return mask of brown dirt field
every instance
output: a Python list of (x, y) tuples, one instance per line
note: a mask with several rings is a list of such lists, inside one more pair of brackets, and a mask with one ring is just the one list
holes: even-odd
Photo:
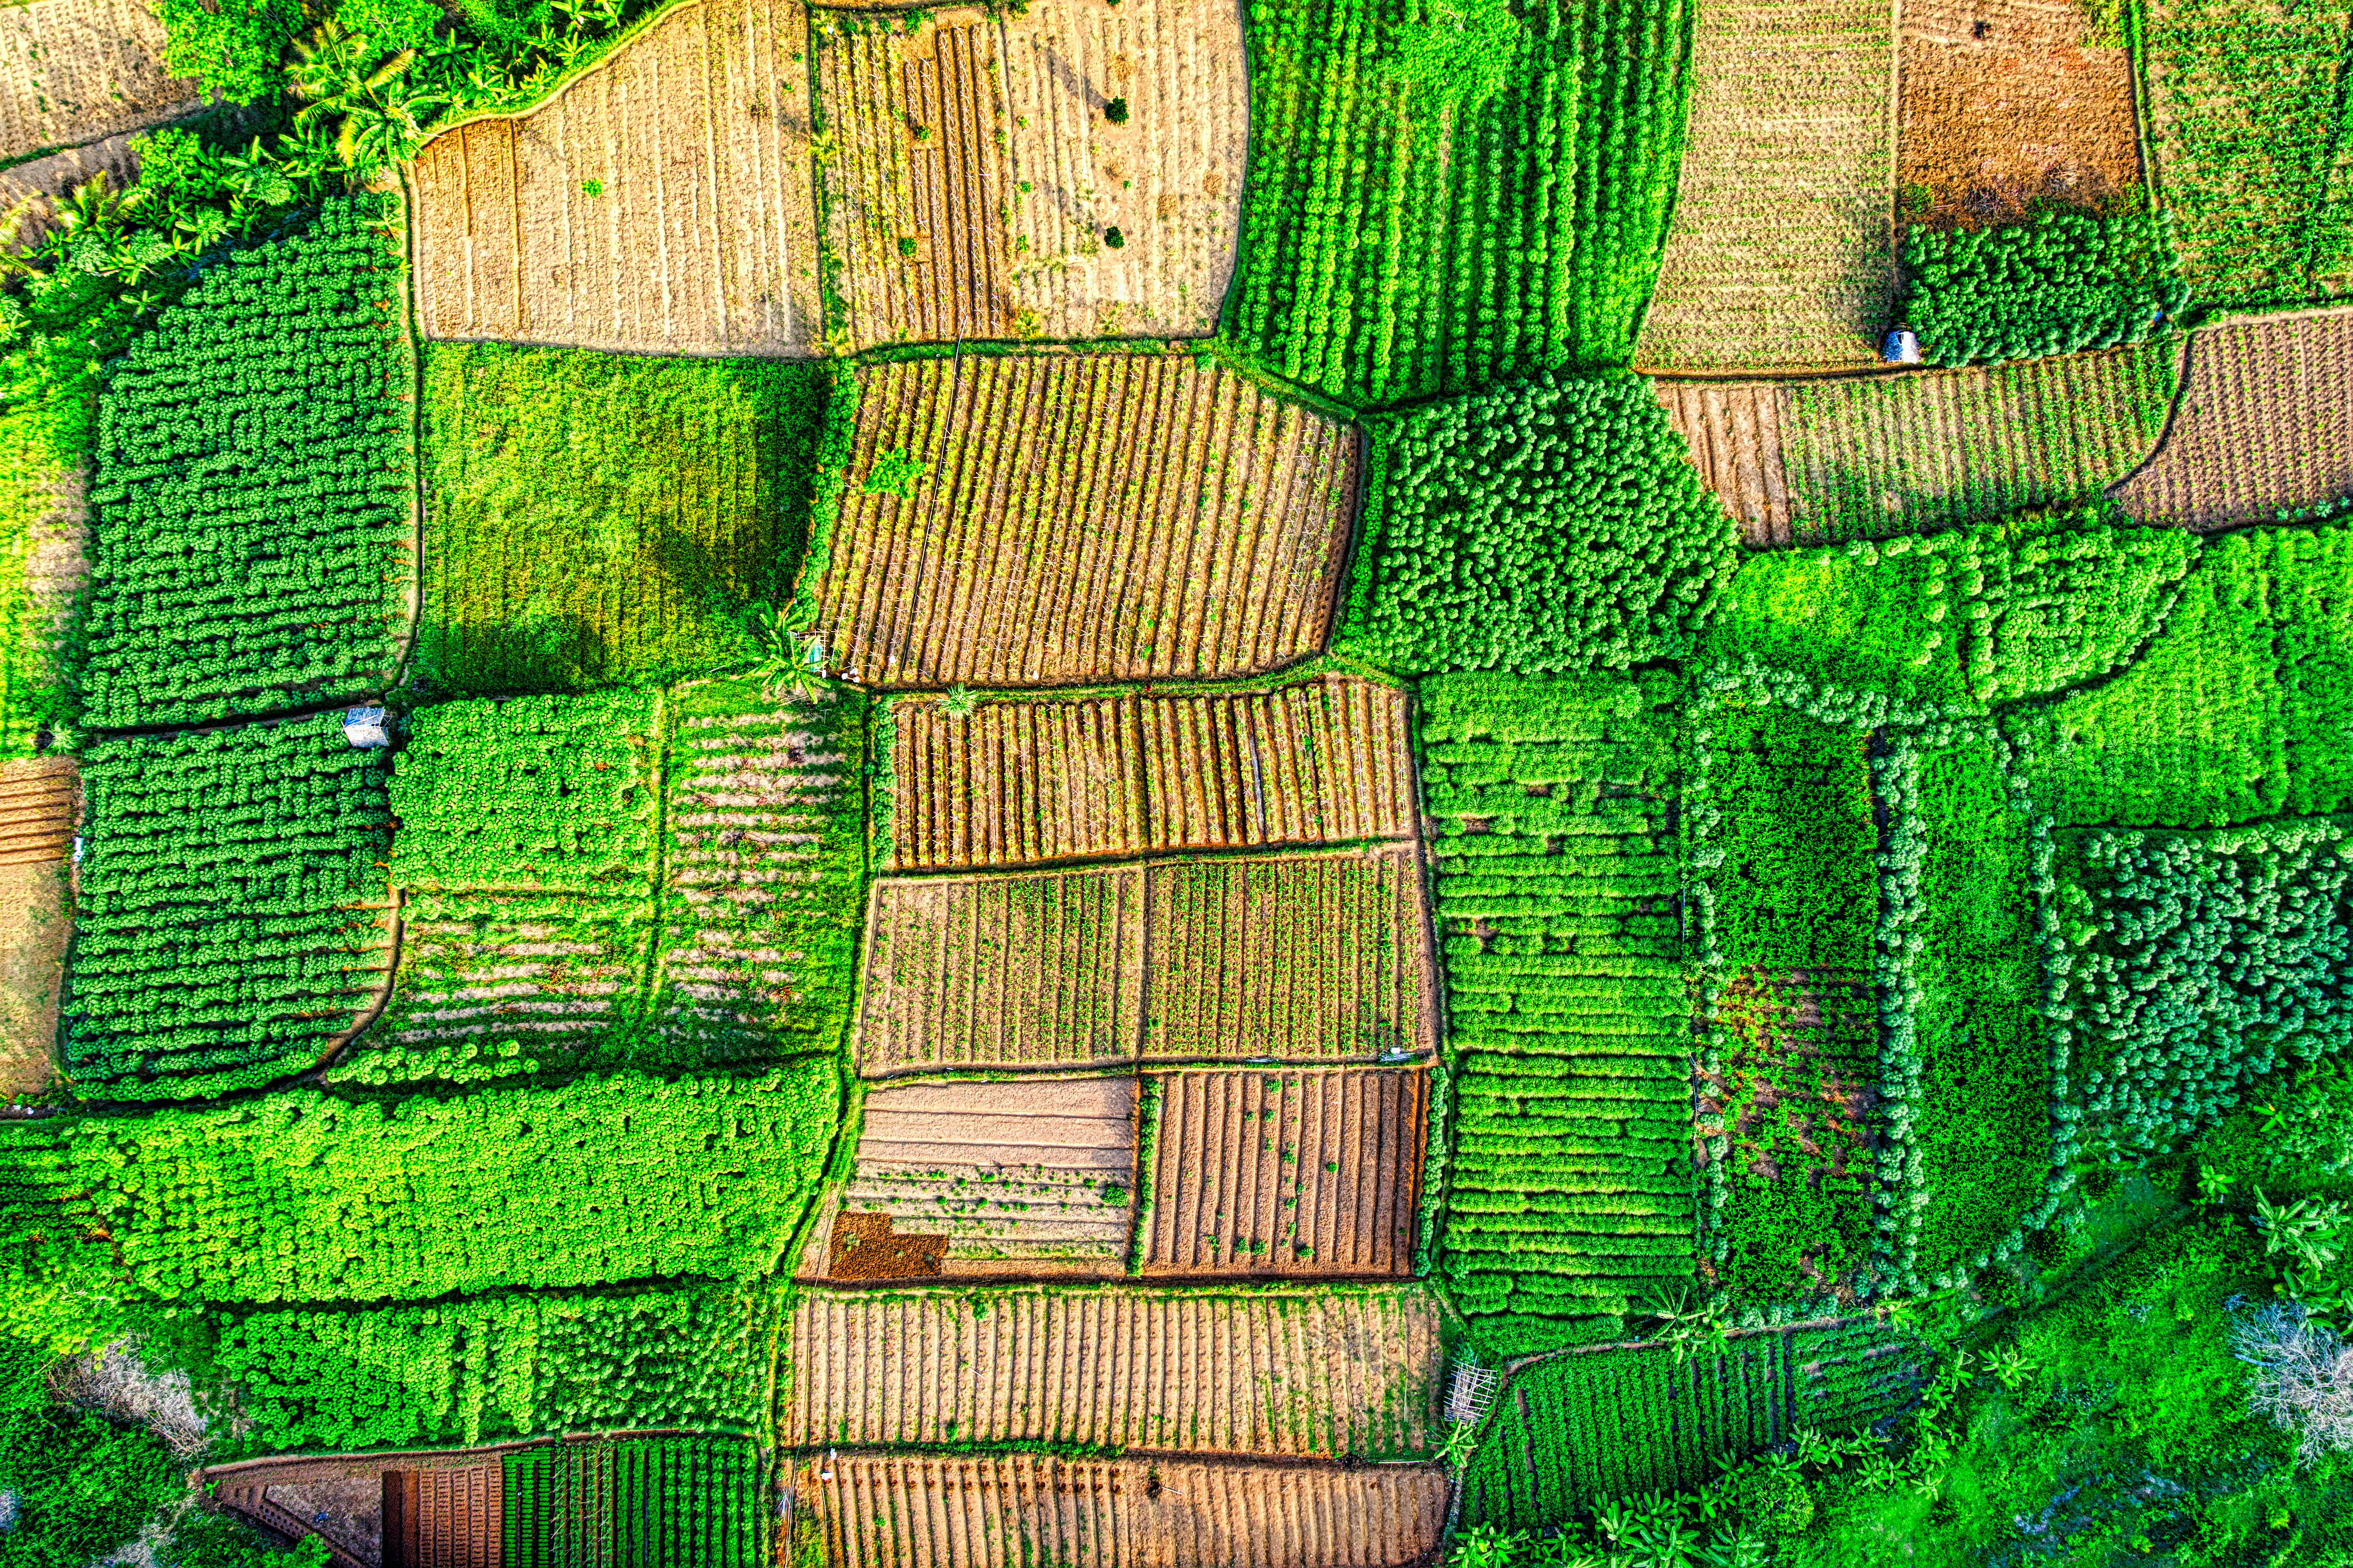
[(1143, 1460), (1079, 1460), (1029, 1455), (946, 1457), (849, 1455), (801, 1463), (792, 1480), (796, 1507), (811, 1510), (836, 1568), (1026, 1568), (1029, 1564), (1085, 1563), (1092, 1568), (1405, 1568), (1430, 1558), (1443, 1532), (1450, 1493), (1447, 1474), (1440, 1466), (1304, 1467)]
[(889, 871), (973, 868), (1096, 856), (1409, 837), (1414, 829), (1414, 793), (1402, 689), (1352, 677), (1328, 676), (1272, 690), (1171, 698), (1131, 691), (1104, 697), (986, 701), (961, 716), (929, 700), (896, 703)]
[(945, 1275), (1059, 1272), (1115, 1273), (1124, 1267), (1134, 1213), (1136, 1082), (1131, 1076), (993, 1082), (973, 1080), (876, 1088), (866, 1099), (855, 1163), (834, 1228), (861, 1214), (888, 1215), (894, 1237), (942, 1237), (948, 1242), (938, 1269)]
[(913, 1067), (1066, 1067), (1134, 1060), (1143, 1009), (1144, 873), (1132, 868), (995, 877), (877, 881), (871, 894), (856, 1048), (859, 1071), (871, 1076)]
[(2148, 461), (2111, 493), (2135, 518), (2204, 530), (2268, 517), (2279, 508), (2298, 509), (2353, 494), (2353, 311), (2262, 319), (2200, 329), (2191, 337), (2184, 390), (2164, 439)]
[(829, 1251), (824, 1273), (831, 1279), (860, 1282), (937, 1277), (941, 1272), (948, 1244), (946, 1236), (898, 1236), (889, 1214), (850, 1213), (836, 1215), (829, 1229)]
[(1713, 491), (1739, 525), (1745, 544), (1758, 548), (1794, 542), (1783, 459), (1782, 426), (1788, 410), (1789, 390), (1776, 383), (1720, 384), (1657, 379), (1652, 389), (1686, 442), (1688, 453), (1704, 485)]
[(789, 1329), (793, 1369), (780, 1440), (790, 1447), (1024, 1442), (1084, 1444), (1138, 1450), (1333, 1457), (1423, 1452), (1436, 1440), (1442, 1361), (1437, 1300), (1421, 1286), (1235, 1293), (1060, 1286), (977, 1290), (817, 1291), (801, 1297)]
[(46, 758), (0, 764), (0, 1100), (38, 1094), (56, 1079), (58, 1016), (66, 954), (71, 934), (69, 855), (79, 809), (78, 772), (71, 760)]
[(1908, 0), (1903, 6), (1897, 188), (1900, 213), (1909, 221), (1976, 226), (2021, 221), (2037, 201), (2094, 213), (2110, 212), (2141, 180), (2129, 56), (2123, 47), (2094, 47), (2084, 0)]
[(420, 325), (426, 338), (503, 340), (605, 350), (800, 357), (816, 352), (819, 329), (805, 8), (795, 0), (699, 0), (674, 10), (527, 115), (477, 120), (432, 138), (412, 165)]
[(1388, 1052), (1434, 1053), (1437, 1026), (1424, 891), (1417, 847), (1401, 843), (1377, 848), (1155, 864), (1146, 873), (1144, 1061), (1256, 1058), (1369, 1061)]
[[(862, 367), (855, 450), (828, 559), (816, 564), (819, 634), (836, 668), (871, 687), (1012, 687), (1263, 674), (1321, 649), (1354, 516), (1359, 453), (1354, 429), (1272, 397), (1229, 370), (1167, 353), (964, 356)], [(913, 500), (863, 492), (881, 457), (896, 451), (924, 466)]]
[(1143, 1257), (1146, 1275), (1407, 1275), (1411, 1267), (1426, 1133), (1427, 1070), (1385, 1070), (1241, 1068), (1156, 1075), (1162, 1094), (1152, 1173), (1153, 1208)]
[(143, 0), (32, 0), (0, 7), (0, 159), (14, 159), (43, 148), (76, 146), (172, 118), (198, 107), (199, 94), (195, 82), (167, 76), (161, 61), (166, 31)]
[(1694, 33), (1690, 125), (1674, 216), (1633, 363), (1640, 368), (1702, 370), (1857, 366), (1873, 363), (1893, 296), (1892, 177), (1894, 10), (1886, 0), (1701, 0)]

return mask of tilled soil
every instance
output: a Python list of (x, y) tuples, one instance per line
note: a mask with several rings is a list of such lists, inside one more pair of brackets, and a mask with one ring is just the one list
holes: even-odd
[(2353, 311), (2264, 319), (2201, 329), (2190, 340), (2185, 388), (2164, 440), (2148, 462), (2111, 493), (2141, 521), (2207, 530), (2268, 517), (2280, 508), (2299, 509), (2353, 494)]
[(1898, 186), (1899, 211), (1909, 222), (1977, 226), (2021, 221), (2034, 208), (2054, 205), (2100, 214), (2114, 210), (2141, 182), (2129, 57), (2124, 47), (2094, 46), (2084, 0), (1908, 0), (1903, 6)]
[(811, 355), (819, 331), (806, 11), (797, 0), (698, 0), (675, 9), (526, 115), (476, 120), (432, 138), (413, 163), (420, 323), (428, 339), (490, 339), (659, 353)]
[(1111, 1286), (914, 1291), (815, 1291), (802, 1296), (789, 1329), (794, 1366), (781, 1440), (789, 1446), (1033, 1442), (1094, 1445), (1132, 1449), (1324, 1457), (1421, 1452), (1435, 1436), (1442, 1362), (1437, 1300), (1421, 1286), (1232, 1294)]
[(1104, 1568), (1405, 1568), (1434, 1554), (1445, 1525), (1450, 1489), (1440, 1466), (1301, 1467), (1145, 1460), (1082, 1460), (1015, 1454), (939, 1457), (848, 1455), (802, 1462), (792, 1480), (795, 1506), (815, 1513), (831, 1562), (842, 1568), (1008, 1568), (1034, 1563), (1083, 1562)]
[(69, 855), (79, 812), (79, 770), (70, 759), (46, 758), (0, 764), (0, 1098), (37, 1093), (56, 1077), (58, 1018), (66, 955), (72, 933)]
[(166, 29), (144, 0), (31, 0), (0, 10), (0, 159), (15, 159), (41, 148), (75, 146), (163, 121), (195, 108), (201, 100), (196, 82), (167, 76), (161, 61)]
[(1353, 677), (1330, 676), (1270, 691), (1176, 698), (1133, 692), (1104, 697), (989, 701), (959, 714), (933, 700), (902, 700), (895, 706), (890, 871), (1014, 866), (1029, 861), (1411, 836), (1414, 792), (1402, 690)]
[(1427, 1070), (1286, 1070), (1255, 1068), (1157, 1074), (1162, 1098), (1152, 1173), (1153, 1205), (1143, 1252), (1145, 1274), (1325, 1275), (1406, 1275), (1411, 1270), (1426, 1132)]
[[(1181, 354), (1060, 354), (918, 360), (861, 368), (858, 426), (840, 521), (814, 587), (822, 647), (842, 673), (871, 687), (1021, 687), (1266, 673), (1322, 648), (1355, 509), (1359, 449), (1352, 428), (1270, 395), (1239, 375)], [(883, 458), (893, 454), (922, 468), (909, 500), (875, 482)]]

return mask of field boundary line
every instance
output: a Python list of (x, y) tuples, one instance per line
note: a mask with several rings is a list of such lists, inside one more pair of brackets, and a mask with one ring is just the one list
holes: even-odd
[[(1521, 1372), (1550, 1361), (1616, 1351), (1633, 1351), (1668, 1348), (1668, 1342), (1662, 1340), (1620, 1340), (1560, 1347), (1506, 1361), (1504, 1364), (1504, 1388)], [(1839, 1327), (1875, 1320), (1877, 1314), (1868, 1311), (1832, 1317), (1799, 1320), (1780, 1324), (1727, 1330), (1724, 1337), (1730, 1341), (1790, 1333), (1801, 1331)]]
[(893, 872), (871, 878), (871, 883), (1005, 879), (1047, 874), (1136, 868), (1192, 861), (1224, 862), (1244, 859), (1322, 858), (1348, 852), (1393, 848), (1400, 845), (1419, 846), (1409, 828), (1393, 836), (1362, 837), (1335, 840), (1201, 848), (1183, 848), (1092, 857), (1066, 857), (1024, 863), (1017, 867), (974, 867)]
[[(606, 68), (621, 48), (677, 11), (707, 4), (707, 0), (666, 0), (611, 37), (590, 47), (596, 51), (590, 58), (565, 69), (534, 98), (517, 107), (473, 110), (433, 127), (418, 146), (418, 150), (449, 132), (489, 120), (521, 120), (546, 106), (575, 83)], [(404, 172), (414, 165), (413, 156), (403, 163)]]
[(417, 227), (407, 165), (396, 172), (403, 239), (403, 336), (409, 363), (409, 447), (412, 472), (410, 501), (410, 569), (408, 628), (385, 689), (386, 694), (405, 685), (422, 630), (425, 556), (424, 542), (427, 493), (425, 423), (426, 419), (426, 356), (417, 305)]

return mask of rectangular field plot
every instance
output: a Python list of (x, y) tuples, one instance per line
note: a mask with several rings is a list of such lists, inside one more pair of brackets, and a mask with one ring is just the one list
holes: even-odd
[(153, 9), (139, 0), (35, 0), (0, 9), (0, 161), (16, 162), (40, 149), (79, 145), (173, 117), (200, 105), (204, 97), (195, 81), (170, 77), (163, 63), (166, 29)]
[(1860, 366), (1870, 363), (1894, 286), (1892, 224), (1893, 14), (1888, 5), (1843, 0), (1702, 0), (1694, 34), (1690, 122), (1677, 198), (1655, 291), (1635, 352), (1636, 365), (1662, 370)]
[(830, 1228), (826, 1273), (834, 1279), (898, 1279), (941, 1275), (1120, 1272), (1128, 1251), (1136, 1154), (1136, 1084), (1133, 1076), (877, 1087), (867, 1095), (854, 1170)]
[(1354, 515), (1359, 458), (1353, 428), (1274, 398), (1231, 372), (1176, 355), (969, 355), (873, 365), (858, 371), (854, 449), (826, 559), (811, 561), (802, 578), (829, 659), (868, 687), (1029, 686), (1263, 673), (1321, 649)]
[(1021, 1454), (935, 1458), (852, 1454), (800, 1464), (790, 1483), (797, 1507), (814, 1511), (831, 1563), (844, 1568), (1029, 1568), (1029, 1564), (1086, 1562), (1099, 1568), (1159, 1568), (1169, 1563), (1223, 1568), (1408, 1568), (1431, 1559), (1444, 1531), (1450, 1489), (1442, 1467), (1300, 1467), (1133, 1459), (1088, 1460)]
[(2161, 446), (2143, 467), (2112, 492), (2127, 511), (2143, 521), (2203, 529), (2271, 518), (2281, 509), (2298, 510), (2353, 495), (2353, 311), (2237, 322), (2201, 330), (2190, 339), (2185, 390)]
[(1149, 1173), (1151, 1205), (1138, 1244), (1147, 1275), (1406, 1275), (1412, 1266), (1426, 1131), (1427, 1070), (1282, 1070), (1269, 1068), (1149, 1075), (1145, 1080), (1158, 1110)]
[(963, 869), (1099, 856), (1409, 837), (1413, 834), (1413, 787), (1403, 690), (1357, 678), (1329, 676), (1277, 689), (1180, 697), (1129, 692), (1100, 697), (986, 701), (960, 714), (934, 700), (904, 699), (893, 704), (889, 871)]
[(77, 766), (70, 759), (46, 757), (0, 763), (0, 1097), (36, 1094), (55, 1077), (58, 1015), (65, 962), (72, 933), (69, 854), (79, 817), (80, 794)]
[(804, 8), (797, 0), (696, 0), (673, 9), (526, 115), (476, 119), (431, 138), (415, 159), (418, 316), (426, 338), (493, 340), (670, 354), (811, 355), (818, 345), (819, 317)]
[(1257, 1292), (1071, 1287), (995, 1290), (812, 1291), (800, 1299), (790, 1325), (792, 1378), (780, 1440), (789, 1447), (1037, 1442), (1093, 1445), (1151, 1451), (1376, 1458), (1425, 1452), (1437, 1433), (1441, 1361), (1437, 1299), (1424, 1289), (1412, 1286)]

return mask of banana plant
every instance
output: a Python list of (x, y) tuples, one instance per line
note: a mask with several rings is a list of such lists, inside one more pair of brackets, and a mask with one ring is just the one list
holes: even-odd
[(448, 95), (407, 75), (418, 57), (416, 48), (406, 48), (372, 66), (373, 46), (329, 15), (295, 42), (289, 77), (297, 96), (308, 101), (294, 118), (299, 130), (335, 121), (334, 154), (345, 170), (370, 173), (407, 158), (425, 133), (424, 121), (448, 101)]

